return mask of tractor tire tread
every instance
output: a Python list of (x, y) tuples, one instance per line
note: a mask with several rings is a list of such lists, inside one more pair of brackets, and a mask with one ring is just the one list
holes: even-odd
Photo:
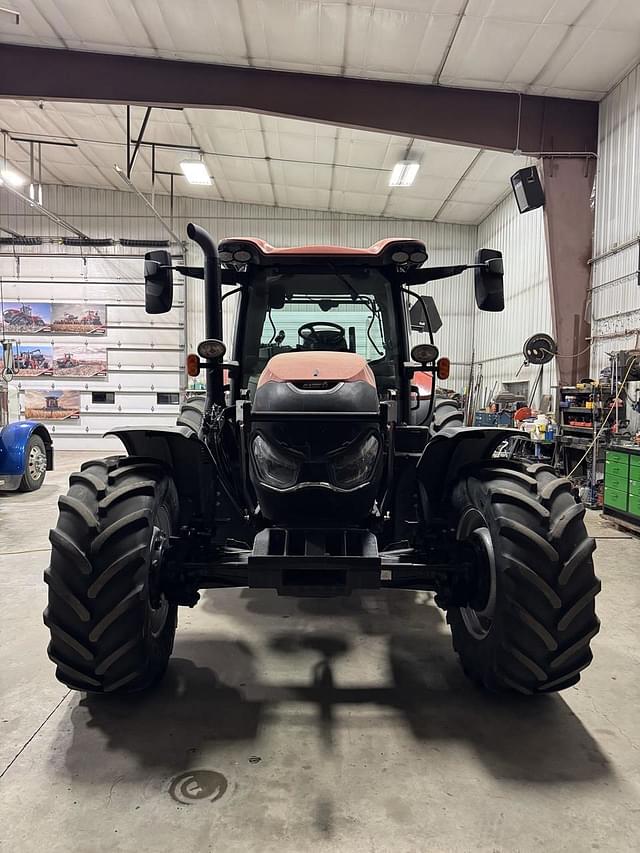
[(584, 524), (585, 507), (575, 501), (569, 482), (543, 464), (526, 465), (512, 461), (490, 460), (470, 467), (453, 491), (452, 508), (459, 514), (471, 505), (483, 512), (492, 535), (499, 582), (497, 592), (499, 605), (485, 639), (477, 639), (466, 629), (462, 608), (450, 607), (447, 614), (455, 649), (465, 670), (473, 680), (494, 691), (515, 691), (526, 694), (547, 693), (575, 685), (592, 658), (590, 643), (600, 629), (594, 603), (601, 587), (593, 566), (594, 540), (588, 536)]
[[(50, 597), (43, 618), (50, 632), (49, 656), (56, 666), (57, 677), (70, 688), (97, 693), (131, 692), (144, 689), (163, 676), (172, 649), (176, 623), (176, 605), (167, 604), (162, 617), (149, 616), (148, 567), (150, 543), (156, 516), (161, 507), (170, 524), (177, 523), (177, 495), (170, 475), (164, 466), (147, 458), (119, 456), (85, 463), (80, 472), (71, 476), (69, 494), (60, 498), (58, 524), (50, 533), (51, 561), (44, 574)], [(161, 619), (157, 632), (152, 635), (147, 618)]]
[(431, 437), (436, 436), (443, 428), (454, 426), (463, 426), (464, 416), (462, 411), (456, 402), (449, 398), (443, 398), (435, 403), (432, 416), (429, 425), (429, 430)]
[(197, 434), (200, 432), (204, 418), (205, 400), (203, 396), (200, 396), (187, 399), (181, 406), (176, 423), (179, 426), (187, 427)]

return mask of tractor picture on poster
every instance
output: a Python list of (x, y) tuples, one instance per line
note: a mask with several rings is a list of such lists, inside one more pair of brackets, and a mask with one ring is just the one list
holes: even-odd
[(26, 346), (21, 344), (16, 347), (15, 363), (16, 373), (21, 377), (51, 375), (53, 370), (53, 347), (50, 345)]
[(50, 303), (4, 301), (2, 308), (2, 314), (6, 331), (10, 333), (31, 334), (38, 334), (51, 331), (51, 307)]
[(26, 390), (25, 401), (25, 417), (40, 420), (40, 421), (77, 419), (80, 415), (80, 392), (73, 390), (49, 389), (34, 389), (30, 388)]
[(51, 330), (54, 334), (65, 334), (99, 336), (105, 335), (107, 330), (106, 317), (106, 308), (105, 304), (87, 303), (59, 303), (53, 305)]
[(72, 344), (67, 343), (54, 345), (54, 355), (53, 372), (55, 376), (68, 377), (98, 377), (105, 376), (107, 371), (107, 352), (105, 347), (100, 345), (93, 346), (82, 344)]

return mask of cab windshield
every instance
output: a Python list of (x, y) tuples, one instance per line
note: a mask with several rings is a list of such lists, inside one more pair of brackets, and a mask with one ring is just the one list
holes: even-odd
[(312, 350), (354, 352), (363, 356), (373, 370), (380, 395), (384, 396), (397, 386), (396, 377), (397, 345), (394, 323), (391, 285), (378, 270), (349, 272), (341, 270), (325, 274), (275, 274), (271, 270), (250, 285), (248, 307), (242, 344), (243, 384), (252, 392), (262, 371), (271, 357), (277, 354)]

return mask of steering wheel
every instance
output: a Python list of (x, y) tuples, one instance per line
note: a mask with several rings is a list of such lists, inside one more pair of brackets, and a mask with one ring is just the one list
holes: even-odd
[(348, 349), (345, 336), (345, 329), (341, 325), (325, 321), (320, 321), (316, 322), (308, 322), (302, 325), (298, 329), (298, 335), (303, 341), (303, 348), (307, 349), (340, 348)]

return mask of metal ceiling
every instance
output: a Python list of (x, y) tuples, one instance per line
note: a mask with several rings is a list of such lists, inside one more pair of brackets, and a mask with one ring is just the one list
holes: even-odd
[(10, 15), (0, 16), (0, 41), (24, 44), (312, 72), (467, 87), (525, 91), (532, 94), (599, 99), (632, 68), (640, 54), (640, 4), (635, 0), (391, 0), (149, 0), (15, 0), (21, 18), (18, 26)]
[[(0, 42), (309, 72), (595, 99), (600, 97), (636, 62), (640, 48), (640, 4), (635, 0), (433, 0), (199, 0), (139, 2), (131, 0), (21, 0), (19, 26), (8, 16), (0, 16)], [(193, 187), (176, 178), (176, 193), (197, 197), (470, 224), (481, 222), (505, 194), (511, 173), (529, 161), (525, 158), (469, 147), (440, 144), (384, 134), (230, 110), (153, 110), (145, 135), (148, 140), (201, 147), (214, 182), (213, 187)], [(0, 126), (19, 136), (76, 140), (78, 148), (46, 147), (43, 156), (45, 182), (122, 189), (112, 165), (125, 165), (125, 108), (113, 105), (0, 101)], [(390, 189), (387, 185), (392, 164), (408, 155), (420, 159), (422, 166), (413, 187)], [(140, 189), (150, 192), (150, 151), (142, 147), (132, 178)], [(28, 168), (28, 144), (10, 143), (10, 157), (20, 169)], [(181, 152), (159, 151), (157, 168), (176, 171)], [(159, 178), (158, 191), (168, 191), (167, 178)], [(144, 110), (135, 108), (136, 128)]]
[[(480, 222), (506, 194), (512, 172), (529, 162), (528, 158), (502, 153), (280, 118), (226, 110), (152, 110), (143, 138), (149, 142), (200, 147), (213, 180), (212, 186), (192, 186), (182, 178), (175, 178), (175, 194), (232, 201), (468, 224)], [(43, 181), (64, 185), (124, 188), (112, 166), (126, 164), (126, 109), (120, 106), (85, 104), (0, 101), (0, 125), (16, 137), (39, 139), (73, 139), (78, 148), (43, 146)], [(393, 165), (408, 154), (422, 163), (413, 187), (392, 189), (387, 184)], [(151, 150), (143, 144), (131, 176), (137, 188), (151, 192)], [(161, 171), (179, 171), (179, 162), (194, 152), (157, 148), (156, 168)], [(8, 140), (8, 161), (29, 175), (29, 144)], [(137, 135), (145, 110), (133, 107), (133, 136)], [(162, 175), (156, 178), (156, 192), (169, 192), (169, 179)]]

